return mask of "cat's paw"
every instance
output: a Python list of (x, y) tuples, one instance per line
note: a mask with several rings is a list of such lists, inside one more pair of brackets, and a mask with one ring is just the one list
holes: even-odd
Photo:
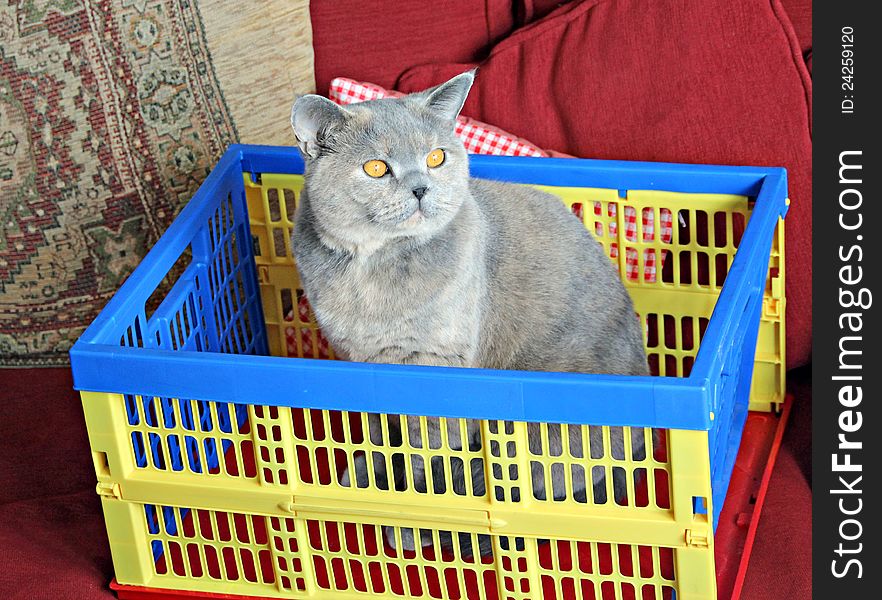
[[(404, 551), (414, 551), (415, 549), (413, 529), (407, 528), (401, 528), (400, 530), (401, 540)], [(395, 528), (390, 526), (384, 526), (384, 535), (389, 546), (394, 550), (398, 550), (398, 546), (395, 534)]]
[(354, 468), (357, 487), (367, 487), (368, 483), (366, 457), (362, 454), (354, 456), (352, 468), (348, 467), (345, 469), (339, 480), (340, 485), (344, 487), (351, 487), (352, 481), (351, 473)]
[[(399, 528), (402, 548), (406, 552), (412, 552), (416, 550), (415, 537), (415, 530), (411, 528)], [(384, 526), (384, 534), (388, 544), (394, 550), (398, 550), (398, 547), (395, 535), (395, 528), (390, 526)], [(426, 532), (427, 535), (421, 535), (421, 546), (427, 546), (432, 544), (431, 535)]]

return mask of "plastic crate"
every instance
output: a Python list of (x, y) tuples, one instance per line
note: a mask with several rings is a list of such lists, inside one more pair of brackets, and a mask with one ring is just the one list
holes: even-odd
[[(779, 221), (787, 211), (785, 171), (773, 168), (719, 167), (559, 159), (472, 156), (472, 175), (542, 186), (562, 197), (613, 254), (646, 328), (647, 354), (661, 378), (364, 364), (279, 356), (329, 356), (298, 289), (288, 238), (303, 165), (296, 149), (234, 146), (225, 154), (195, 196), (70, 352), (75, 386), (81, 393), (117, 579), (123, 585), (266, 597), (526, 599), (580, 597), (714, 599), (713, 529), (724, 499), (747, 412), (754, 362), (758, 365), (754, 392), (764, 406), (783, 401), (783, 240)], [(487, 492), (454, 485), (429, 490), (343, 487), (338, 477), (360, 451), (386, 461), (399, 454), (408, 460), (441, 461), (449, 479), (451, 465), (482, 461)], [(444, 447), (428, 448), (425, 438), (391, 446), (368, 435), (367, 413), (443, 417)], [(567, 473), (565, 497), (557, 501), (532, 492), (532, 468)], [(433, 543), (415, 551), (396, 550), (383, 540), (386, 526), (399, 538), (404, 528), (427, 530)], [(595, 468), (606, 472), (607, 493), (573, 494), (572, 478)], [(493, 554), (482, 556), (440, 546), (444, 536), (455, 541), (490, 536)], [(483, 420), (481, 446), (458, 449), (451, 441), (470, 418)], [(560, 426), (581, 430), (583, 447), (550, 447), (546, 432)], [(540, 453), (530, 453), (527, 422), (543, 422)], [(629, 427), (623, 448), (610, 445), (609, 426)], [(627, 482), (627, 498), (613, 498), (610, 481), (621, 474)], [(591, 456), (586, 441), (597, 434), (604, 440), (603, 456)], [(635, 453), (631, 436), (644, 437), (648, 450)], [(655, 275), (645, 266), (654, 253)], [(670, 219), (670, 237), (660, 229)]]

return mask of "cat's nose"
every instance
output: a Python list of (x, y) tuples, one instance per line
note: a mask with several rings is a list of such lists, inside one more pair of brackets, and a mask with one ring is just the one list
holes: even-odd
[(412, 192), (415, 197), (419, 200), (421, 200), (427, 191), (428, 188), (424, 186), (420, 187), (412, 188)]

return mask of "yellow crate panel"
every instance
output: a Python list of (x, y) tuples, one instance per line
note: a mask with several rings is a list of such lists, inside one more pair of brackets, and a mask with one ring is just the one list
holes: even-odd
[[(417, 531), (376, 522), (356, 522), (269, 516), (150, 504), (142, 504), (106, 499), (104, 505), (106, 519), (114, 525), (113, 543), (117, 580), (124, 585), (270, 597), (351, 599), (368, 596), (379, 598), (509, 598), (531, 600), (542, 597), (590, 597), (614, 599), (626, 597), (669, 599), (675, 593), (678, 598), (705, 599), (713, 596), (712, 553), (709, 548), (636, 545), (593, 541), (468, 534), (453, 529)], [(402, 548), (405, 540), (419, 535), (424, 545), (410, 550)], [(699, 575), (711, 565), (710, 577)]]
[[(487, 420), (472, 425), (484, 432), (480, 446), (456, 450), (469, 429), (464, 420), (438, 419), (441, 444), (429, 437), (429, 418), (419, 418), (420, 431), (394, 443), (389, 436), (389, 416), (380, 416), (380, 428), (369, 429), (368, 416), (313, 410), (250, 406), (247, 423), (256, 456), (254, 477), (236, 478), (220, 470), (213, 474), (182, 470), (174, 481), (165, 475), (172, 456), (144, 463), (132, 446), (105, 432), (115, 418), (126, 422), (128, 434), (162, 432), (168, 418), (196, 430), (217, 422), (218, 406), (191, 404), (195, 422), (190, 422), (183, 404), (163, 406), (159, 398), (83, 393), (96, 466), (111, 541), (120, 582), (178, 589), (271, 595), (316, 589), (348, 598), (358, 577), (351, 570), (386, 569), (385, 591), (410, 569), (423, 591), (431, 576), (419, 569), (425, 556), (394, 556), (363, 562), (348, 554), (341, 564), (328, 530), (373, 529), (375, 537), (391, 535), (395, 548), (402, 548), (402, 535), (418, 539), (441, 552), (457, 552), (456, 543), (468, 539), (468, 548), (496, 548), (491, 563), (476, 562), (462, 549), (449, 568), (451, 581), (492, 580), (502, 586), (521, 585), (527, 598), (537, 589), (578, 586), (663, 593), (666, 586), (679, 590), (675, 583), (645, 577), (634, 579), (633, 571), (615, 563), (606, 571), (568, 576), (555, 567), (544, 539), (558, 540), (558, 549), (581, 543), (596, 554), (611, 545), (644, 547), (644, 552), (671, 552), (678, 576), (688, 578), (695, 589), (707, 590), (707, 574), (693, 570), (698, 562), (712, 570), (712, 537), (707, 517), (694, 511), (696, 497), (711, 510), (706, 432), (536, 424)], [(405, 475), (417, 460), (450, 466), (460, 457), (477, 459), (486, 490), (477, 495), (468, 476), (457, 494), (430, 476), (421, 491), (412, 479), (404, 489), (382, 488), (369, 468), (370, 490), (340, 484), (341, 465), (317, 464), (296, 453), (298, 443), (314, 453), (320, 449), (352, 458), (363, 447), (385, 458), (402, 453)], [(292, 543), (312, 527), (324, 528), (308, 542), (313, 561), (293, 556), (291, 547), (306, 548), (307, 539)], [(603, 484), (578, 491), (574, 481), (600, 468)], [(287, 535), (285, 556), (279, 561), (279, 548), (267, 541), (264, 529)], [(382, 439), (343, 427), (347, 420), (368, 432), (382, 431)], [(456, 482), (449, 468), (436, 470), (444, 482)], [(272, 577), (267, 566), (267, 550), (274, 557)], [(150, 452), (169, 452), (170, 446), (155, 446)], [(612, 484), (623, 481), (624, 496)], [(198, 455), (209, 466), (207, 455)]]

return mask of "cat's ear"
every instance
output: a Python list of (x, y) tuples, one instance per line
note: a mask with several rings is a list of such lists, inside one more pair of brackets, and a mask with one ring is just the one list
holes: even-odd
[(307, 94), (297, 98), (292, 108), (291, 117), (291, 124), (300, 148), (304, 154), (314, 158), (320, 154), (321, 149), (327, 145), (329, 134), (344, 123), (349, 113), (343, 108), (323, 97), (313, 94)]
[(420, 102), (427, 108), (437, 113), (444, 118), (452, 121), (456, 119), (464, 104), (474, 80), (477, 69), (473, 69), (456, 76), (444, 83), (417, 94), (411, 96)]

